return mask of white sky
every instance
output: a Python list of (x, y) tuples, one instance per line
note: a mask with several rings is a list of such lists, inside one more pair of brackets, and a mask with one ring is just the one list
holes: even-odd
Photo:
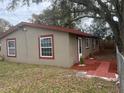
[(81, 18), (81, 23), (79, 23), (75, 26), (77, 26), (77, 28), (82, 29), (83, 29), (83, 30), (88, 28), (89, 27), (93, 24), (93, 19), (91, 18), (83, 18), (82, 20)]
[[(10, 24), (15, 25), (23, 21), (30, 21), (28, 20), (32, 18), (32, 15), (33, 13), (38, 14), (40, 13), (45, 9), (49, 7), (50, 7), (50, 5), (51, 3), (47, 1), (39, 4), (34, 4), (34, 3), (30, 5), (30, 7), (25, 6), (19, 7), (18, 6), (15, 10), (11, 11), (10, 11), (6, 9), (9, 4), (10, 1), (11, 3), (11, 0), (5, 0), (5, 1), (3, 0), (3, 2), (0, 2), (0, 18), (2, 18), (10, 22)], [(91, 25), (92, 21), (92, 19), (90, 19), (84, 18), (79, 26), (85, 28)]]
[(17, 7), (15, 10), (11, 11), (10, 11), (6, 9), (8, 5), (8, 3), (11, 1), (7, 0), (3, 2), (0, 2), (0, 18), (2, 18), (8, 21), (13, 25), (15, 25), (19, 23), (20, 22), (24, 21), (28, 21), (30, 20), (27, 20), (31, 18), (33, 13), (38, 14), (40, 13), (45, 9), (50, 6), (50, 2), (44, 2), (37, 5), (38, 4), (31, 4), (30, 7), (25, 6), (21, 7)]

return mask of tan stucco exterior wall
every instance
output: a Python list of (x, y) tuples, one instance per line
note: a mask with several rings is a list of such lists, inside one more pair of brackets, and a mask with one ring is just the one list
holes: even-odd
[[(70, 34), (65, 32), (57, 31), (52, 31), (44, 29), (40, 29), (36, 28), (26, 27), (26, 31), (20, 30), (17, 31), (7, 36), (1, 40), (2, 47), (1, 48), (1, 55), (5, 57), (6, 60), (14, 62), (26, 63), (39, 64), (53, 65), (55, 66), (68, 67), (72, 66), (74, 63), (78, 62), (78, 43), (78, 36)], [(49, 35), (51, 34), (53, 35), (54, 43), (54, 59), (43, 59), (39, 58), (39, 45), (38, 38), (42, 35)], [(16, 38), (16, 46), (17, 56), (15, 57), (9, 57), (7, 56), (6, 39)], [(85, 45), (85, 39), (87, 38), (82, 38), (83, 53), (83, 57), (87, 57), (91, 51), (92, 43), (91, 38), (90, 41), (89, 48), (87, 49)]]
[(97, 44), (94, 49), (93, 47), (92, 42), (92, 39), (96, 39), (94, 38), (89, 38), (89, 47), (87, 49), (86, 44), (86, 37), (82, 37), (82, 47), (83, 47), (82, 51), (83, 55), (82, 53), (83, 57), (83, 58), (87, 58), (92, 51), (92, 47), (93, 49), (93, 53), (100, 51), (99, 50), (99, 46)]
[(88, 56), (89, 56), (89, 55), (91, 52), (92, 45), (92, 41), (90, 37), (89, 40), (89, 47), (87, 49), (85, 42), (86, 38), (83, 38), (83, 51), (84, 55), (83, 53), (84, 57), (84, 58)]
[(96, 39), (94, 40), (98, 42), (95, 42), (95, 44), (94, 53), (98, 53), (100, 50), (99, 43), (99, 39)]
[(99, 46), (98, 44), (97, 46), (95, 42), (95, 48), (93, 48), (93, 46), (92, 42), (93, 44), (92, 39), (93, 39), (97, 40), (94, 38), (89, 38), (89, 47), (87, 49), (85, 43), (86, 38), (83, 39), (84, 45), (84, 52), (85, 58), (88, 57), (91, 52), (93, 52), (94, 53), (99, 51)]
[(70, 55), (69, 59), (70, 57), (70, 62), (72, 62), (74, 64), (78, 62), (78, 47), (77, 43), (78, 45), (78, 40), (76, 35), (69, 34), (69, 47)]
[[(83, 58), (87, 58), (92, 51), (93, 44), (92, 46), (92, 39), (96, 39), (94, 38), (89, 38), (89, 46), (90, 47), (86, 48), (86, 37), (81, 37), (74, 35), (70, 34), (69, 37), (69, 43), (70, 41), (69, 46), (70, 51), (70, 55), (69, 59), (70, 57), (70, 62), (73, 62), (73, 64), (79, 62), (79, 58), (78, 55), (79, 57), (78, 52), (78, 37), (81, 38), (82, 38), (82, 54)], [(95, 48), (93, 48), (93, 54), (94, 53), (98, 51), (99, 49), (98, 45), (96, 45)]]
[[(5, 58), (6, 59), (10, 61), (11, 61), (26, 63), (41, 64), (52, 65), (64, 67), (69, 67), (73, 65), (73, 63), (70, 59), (69, 44), (69, 34), (64, 32), (56, 31), (52, 31), (43, 29), (33, 28), (26, 27), (27, 31), (20, 31), (22, 30), (13, 33), (2, 39), (2, 51), (1, 51)], [(54, 51), (55, 59), (41, 59), (39, 58), (39, 54), (38, 37), (40, 37), (42, 35), (50, 35), (48, 34), (53, 34), (54, 38)], [(15, 57), (7, 57), (6, 44), (6, 39), (8, 39), (9, 38), (16, 38), (17, 57), (13, 58)]]
[[(5, 59), (7, 60), (16, 62), (17, 60), (17, 62), (20, 61), (22, 62), (25, 61), (26, 57), (26, 52), (25, 43), (26, 45), (25, 38), (25, 32), (23, 31), (19, 31), (21, 30), (18, 31), (13, 33), (9, 35), (1, 40), (1, 55), (4, 56)], [(13, 39), (11, 38), (16, 38), (16, 47), (17, 57), (8, 57), (7, 54), (6, 40), (9, 39)]]

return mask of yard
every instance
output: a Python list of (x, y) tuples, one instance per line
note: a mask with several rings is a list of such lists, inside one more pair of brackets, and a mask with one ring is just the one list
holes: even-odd
[(1, 62), (0, 62), (0, 93), (116, 93), (115, 83), (96, 78), (84, 78), (76, 77), (76, 71), (74, 71), (70, 69), (66, 69), (57, 67), (41, 65), (20, 64), (15, 63)]

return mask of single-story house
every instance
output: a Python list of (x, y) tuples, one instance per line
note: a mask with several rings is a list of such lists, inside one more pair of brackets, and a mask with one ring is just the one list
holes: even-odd
[(2, 55), (5, 59), (6, 60), (14, 62), (28, 63), (37, 64), (42, 64), (58, 66), (65, 67), (69, 67), (76, 63), (80, 61), (80, 58), (81, 56), (85, 58), (86, 57), (90, 54), (92, 50), (95, 52), (99, 50), (98, 38), (90, 34), (85, 33), (81, 32), (78, 30), (61, 27), (55, 26), (51, 26), (39, 24), (29, 23), (23, 22), (21, 23), (20, 23), (16, 26), (15, 27), (10, 29), (4, 33), (0, 36), (1, 42), (1, 57)]

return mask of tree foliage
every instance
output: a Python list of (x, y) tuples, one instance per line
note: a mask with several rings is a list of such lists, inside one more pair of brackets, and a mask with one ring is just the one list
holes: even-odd
[(16, 9), (17, 6), (21, 6), (25, 5), (30, 6), (31, 3), (37, 3), (37, 4), (43, 1), (46, 1), (44, 0), (11, 0), (11, 1), (8, 6), (7, 8), (10, 10), (12, 10)]
[[(77, 12), (82, 12), (84, 13), (80, 16), (83, 18), (84, 17), (88, 17), (92, 18), (105, 20), (110, 26), (115, 36), (115, 40), (117, 45), (118, 45), (120, 52), (124, 52), (124, 39), (122, 38), (124, 35), (124, 29), (123, 31), (124, 25), (123, 27), (124, 23), (123, 21), (124, 19), (124, 0), (70, 0), (68, 1), (74, 2), (83, 6), (84, 6), (83, 8), (76, 11)], [(117, 19), (119, 21), (116, 21)], [(115, 19), (116, 17), (116, 20)]]
[[(33, 20), (31, 20), (35, 23), (41, 24), (54, 25), (68, 27), (70, 28), (74, 26), (73, 22), (70, 21), (74, 18), (73, 17), (71, 13), (71, 9), (72, 5), (65, 0), (66, 1), (59, 1), (53, 2), (51, 6), (53, 7), (47, 9), (43, 11), (44, 12), (38, 15), (34, 14), (33, 15)], [(64, 7), (63, 5), (64, 3)]]
[(9, 28), (11, 25), (9, 22), (1, 18), (0, 19), (0, 33), (3, 32), (4, 32), (9, 29)]
[[(110, 26), (114, 34), (116, 44), (118, 45), (119, 49), (119, 51), (123, 53), (124, 55), (124, 37), (123, 39), (124, 33), (124, 0), (52, 0), (53, 1), (58, 2), (56, 1), (61, 1), (61, 7), (65, 10), (68, 8), (65, 8), (65, 1), (68, 3), (69, 1), (73, 3), (74, 5), (75, 6), (71, 7), (71, 11), (70, 12), (74, 14), (74, 19), (69, 22), (72, 22), (76, 20), (78, 20), (85, 17), (93, 18), (97, 19), (101, 19), (107, 22)], [(14, 4), (17, 5), (17, 3), (18, 2), (22, 0), (12, 0), (12, 4), (14, 7)], [(31, 1), (33, 2), (34, 0), (24, 0), (24, 3), (25, 1), (28, 6), (30, 2)], [(36, 2), (35, 3), (41, 2), (43, 0), (35, 0)], [(55, 5), (57, 4), (56, 2)], [(48, 0), (50, 1), (52, 1), (50, 0)], [(14, 2), (15, 2), (16, 2), (15, 4)], [(115, 19), (116, 17), (116, 21)]]
[(90, 32), (94, 34), (96, 36), (101, 37), (99, 38), (104, 39), (110, 37), (112, 38), (113, 36), (113, 34), (110, 27), (109, 26), (104, 20), (98, 19), (94, 19), (96, 20), (93, 20), (92, 24), (88, 27), (83, 30), (89, 32)]

